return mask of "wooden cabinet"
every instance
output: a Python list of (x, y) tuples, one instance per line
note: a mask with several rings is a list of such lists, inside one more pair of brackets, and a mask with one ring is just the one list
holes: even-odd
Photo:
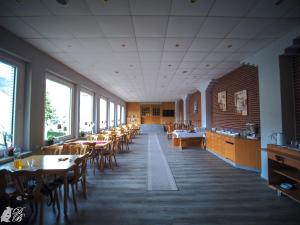
[(256, 170), (260, 170), (261, 166), (260, 140), (252, 140), (240, 138), (237, 138), (215, 133), (216, 132), (207, 131), (206, 134), (207, 149), (213, 152), (222, 158), (229, 160), (234, 164), (243, 168), (247, 168), (251, 169), (252, 168)]
[[(300, 203), (300, 151), (295, 150), (290, 148), (276, 145), (267, 145), (268, 161), (268, 174), (269, 178), (268, 181), (270, 187), (278, 191), (279, 194), (283, 194), (291, 198)], [(280, 185), (282, 183), (291, 183), (294, 187), (290, 190), (283, 189)]]

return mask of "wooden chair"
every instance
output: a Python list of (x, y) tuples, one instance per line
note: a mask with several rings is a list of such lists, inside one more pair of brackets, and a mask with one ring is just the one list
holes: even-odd
[(43, 146), (41, 149), (41, 153), (44, 155), (55, 155), (60, 154), (61, 150), (61, 146), (56, 145), (53, 145), (49, 146)]
[(116, 155), (118, 150), (117, 149), (118, 143), (117, 139), (113, 139), (107, 148), (100, 151), (100, 166), (101, 170), (103, 170), (106, 163), (108, 160), (109, 166), (113, 171), (114, 167), (112, 161), (112, 159), (113, 157), (116, 165), (117, 167)]
[(88, 154), (87, 159), (89, 162), (90, 160), (90, 164), (93, 170), (93, 174), (95, 175), (96, 164), (97, 166), (99, 162), (99, 157), (98, 152), (95, 147), (96, 145), (95, 141), (94, 143), (86, 143), (86, 153)]
[(61, 154), (72, 155), (77, 155), (81, 153), (83, 148), (83, 145), (76, 143), (68, 143), (63, 145), (63, 150), (62, 148)]
[(172, 125), (168, 125), (167, 128), (167, 136), (168, 140), (171, 139), (172, 139), (172, 135), (174, 130), (174, 127)]
[(43, 217), (44, 203), (43, 184), (44, 186), (43, 179), (43, 174), (42, 170), (33, 171), (19, 170), (20, 171), (15, 171), (13, 174), (14, 179), (17, 187), (18, 199), (20, 201), (23, 203), (28, 203), (31, 205), (34, 203), (36, 207), (36, 212), (39, 212), (39, 223), (43, 225)]

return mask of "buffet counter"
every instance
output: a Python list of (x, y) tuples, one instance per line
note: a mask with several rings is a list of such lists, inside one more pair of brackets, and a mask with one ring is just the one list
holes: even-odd
[(250, 139), (238, 137), (230, 136), (210, 131), (206, 131), (206, 149), (225, 161), (237, 167), (250, 170), (259, 171), (261, 167), (261, 148), (259, 139)]

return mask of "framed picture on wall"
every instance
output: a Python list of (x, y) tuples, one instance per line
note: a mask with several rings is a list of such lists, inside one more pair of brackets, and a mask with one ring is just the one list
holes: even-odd
[(198, 113), (198, 102), (196, 101), (194, 101), (194, 113)]
[(236, 112), (237, 114), (245, 116), (247, 115), (247, 90), (241, 90), (243, 91), (235, 92), (234, 97)]
[(218, 95), (218, 102), (219, 108), (221, 111), (225, 111), (227, 110), (226, 101), (226, 91), (221, 91), (223, 92), (219, 92)]

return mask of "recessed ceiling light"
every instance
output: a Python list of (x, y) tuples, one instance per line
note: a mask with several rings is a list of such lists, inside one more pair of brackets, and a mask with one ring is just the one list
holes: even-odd
[(180, 45), (179, 44), (175, 44), (175, 47), (179, 47)]
[(133, 65), (131, 64), (128, 66), (133, 67)]
[(190, 0), (191, 3), (194, 3), (198, 0)]
[(168, 67), (171, 67), (173, 65), (169, 64)]
[(229, 48), (231, 48), (233, 46), (230, 44), (226, 46)]
[(184, 74), (188, 72), (189, 71), (184, 70), (182, 73)]
[(126, 44), (123, 44), (120, 46), (125, 47), (126, 47)]
[(165, 76), (164, 74), (163, 78), (167, 78), (166, 74)]
[(206, 67), (210, 67), (210, 64), (206, 64)]
[(73, 46), (70, 44), (66, 46), (69, 48), (71, 48)]
[(115, 74), (119, 74), (119, 71), (115, 71)]

